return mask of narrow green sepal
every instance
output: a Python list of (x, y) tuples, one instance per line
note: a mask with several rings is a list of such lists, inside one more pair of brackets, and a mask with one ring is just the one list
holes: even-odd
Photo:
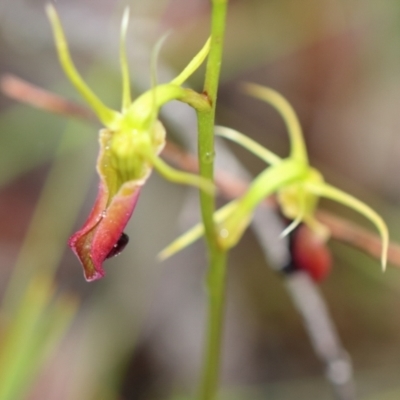
[(220, 231), (220, 235), (218, 242), (222, 248), (227, 249), (234, 247), (238, 242), (251, 221), (253, 213), (256, 207), (263, 201), (281, 188), (286, 186), (300, 179), (304, 176), (305, 170), (303, 166), (296, 161), (291, 159), (287, 159), (276, 165), (268, 168), (259, 174), (254, 180), (245, 194), (237, 200), (237, 205), (234, 211), (219, 225)]
[(372, 222), (377, 229), (381, 237), (382, 242), (381, 263), (383, 271), (385, 271), (387, 263), (387, 256), (389, 244), (389, 232), (386, 224), (380, 215), (376, 213), (373, 209), (353, 196), (325, 183), (309, 183), (306, 188), (316, 195), (330, 199), (342, 204), (356, 211)]
[[(176, 239), (158, 254), (158, 260), (164, 260), (179, 252), (193, 243), (199, 239), (204, 235), (204, 227), (202, 223), (198, 223), (193, 227), (183, 234)], [(220, 223), (235, 209), (237, 205), (237, 201), (233, 201), (220, 208), (214, 215), (214, 220), (216, 224)]]
[(282, 159), (278, 156), (249, 137), (231, 128), (220, 126), (215, 126), (215, 131), (214, 129), (216, 135), (230, 140), (240, 145), (264, 161), (269, 164), (274, 165), (282, 161)]
[(129, 7), (126, 7), (123, 16), (121, 24), (120, 43), (120, 60), (122, 79), (122, 110), (125, 111), (130, 105), (132, 101), (131, 96), (129, 68), (127, 57), (126, 46), (126, 40), (129, 23), (130, 12)]
[(61, 66), (71, 82), (87, 102), (104, 125), (108, 127), (112, 127), (114, 122), (118, 119), (120, 114), (104, 105), (100, 99), (98, 98), (84, 81), (77, 70), (71, 58), (63, 29), (58, 15), (53, 5), (51, 4), (47, 4), (46, 9), (47, 14), (52, 26), (54, 38)]
[(244, 83), (242, 86), (244, 92), (252, 96), (269, 103), (280, 113), (286, 124), (290, 138), (291, 148), (290, 157), (303, 162), (308, 163), (308, 158), (300, 124), (296, 114), (290, 103), (279, 93), (273, 89), (250, 83)]
[(170, 166), (166, 163), (159, 157), (150, 152), (149, 151), (146, 155), (149, 161), (157, 171), (161, 175), (166, 179), (172, 182), (196, 187), (205, 192), (211, 195), (214, 195), (216, 191), (215, 185), (209, 180), (198, 175), (189, 173), (182, 171), (176, 169)]
[(173, 79), (170, 83), (180, 86), (196, 71), (203, 62), (207, 56), (209, 52), (210, 48), (211, 38), (208, 39), (202, 48), (193, 58), (190, 62), (178, 76)]

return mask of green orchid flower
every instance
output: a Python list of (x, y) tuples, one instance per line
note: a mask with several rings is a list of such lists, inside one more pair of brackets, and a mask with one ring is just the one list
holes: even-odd
[[(307, 153), (299, 121), (292, 107), (284, 97), (274, 90), (254, 84), (243, 84), (245, 92), (272, 105), (283, 117), (289, 134), (291, 147), (289, 156), (283, 159), (248, 137), (235, 130), (224, 127), (215, 127), (215, 133), (220, 136), (233, 141), (247, 149), (270, 165), (253, 180), (245, 194), (239, 198), (232, 201), (217, 211), (214, 216), (215, 224), (217, 228), (218, 242), (222, 249), (229, 249), (236, 245), (251, 222), (255, 208), (270, 195), (276, 194), (282, 213), (293, 222), (281, 233), (285, 236), (301, 223), (308, 225), (312, 230), (326, 240), (329, 235), (328, 229), (317, 220), (314, 214), (318, 204), (319, 198), (324, 197), (333, 200), (357, 211), (373, 223), (381, 236), (382, 244), (381, 260), (382, 268), (386, 268), (389, 239), (388, 229), (382, 218), (370, 207), (356, 198), (325, 182), (321, 173), (309, 165)], [(159, 258), (164, 259), (181, 250), (202, 236), (204, 232), (203, 226), (199, 224), (177, 239), (160, 253)]]
[(211, 108), (207, 97), (192, 90), (182, 87), (183, 83), (194, 73), (208, 55), (210, 44), (210, 39), (179, 75), (167, 84), (156, 85), (155, 63), (161, 42), (157, 45), (152, 58), (152, 88), (136, 99), (131, 101), (129, 70), (126, 52), (126, 40), (129, 18), (129, 9), (125, 10), (122, 20), (120, 42), (120, 59), (122, 75), (122, 104), (121, 111), (116, 111), (106, 106), (85, 83), (72, 61), (60, 20), (53, 5), (48, 5), (46, 10), (51, 23), (59, 59), (64, 72), (76, 89), (90, 106), (104, 126), (99, 135), (100, 149), (97, 165), (100, 182), (98, 196), (91, 213), (82, 228), (70, 237), (69, 244), (83, 265), (85, 277), (88, 281), (96, 280), (105, 275), (101, 263), (122, 251), (128, 241), (128, 237), (123, 231), (136, 205), (141, 188), (147, 180), (153, 168), (170, 181), (183, 184), (195, 186), (206, 192), (215, 192), (213, 183), (199, 176), (174, 169), (163, 161), (159, 156), (166, 142), (166, 133), (164, 127), (157, 118), (160, 108), (166, 103), (172, 100), (179, 100), (199, 110)]

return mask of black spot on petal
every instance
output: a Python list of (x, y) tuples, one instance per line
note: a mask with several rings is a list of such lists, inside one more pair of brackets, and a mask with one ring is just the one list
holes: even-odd
[(108, 254), (107, 253), (106, 259), (111, 258), (120, 254), (124, 249), (128, 243), (129, 241), (129, 237), (127, 234), (123, 233), (122, 233), (120, 237)]

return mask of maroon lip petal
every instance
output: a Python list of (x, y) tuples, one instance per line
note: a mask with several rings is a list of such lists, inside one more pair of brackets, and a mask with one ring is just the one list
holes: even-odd
[(100, 207), (104, 204), (103, 199), (105, 192), (100, 185), (99, 194), (94, 207), (90, 215), (81, 230), (70, 237), (69, 244), (70, 246), (79, 259), (84, 269), (84, 273), (86, 281), (93, 281), (101, 278), (106, 274), (101, 266), (118, 243), (129, 220), (135, 208), (140, 192), (141, 187), (134, 181), (129, 181), (122, 185), (107, 207), (108, 208)]
[(140, 192), (140, 187), (138, 187), (136, 182), (126, 182), (120, 189), (117, 194), (112, 200), (106, 211), (104, 216), (96, 228), (93, 237), (90, 254), (96, 269), (101, 269), (102, 264), (112, 250), (118, 242), (135, 208)]
[(98, 194), (94, 205), (89, 215), (82, 228), (70, 237), (68, 241), (68, 245), (74, 250), (75, 247), (78, 240), (88, 232), (93, 229), (94, 226), (101, 220), (102, 212), (106, 207), (108, 196), (108, 192), (102, 182), (100, 182)]

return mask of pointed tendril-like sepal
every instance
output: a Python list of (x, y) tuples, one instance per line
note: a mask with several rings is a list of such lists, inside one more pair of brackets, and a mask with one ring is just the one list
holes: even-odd
[(222, 248), (228, 249), (236, 245), (251, 221), (252, 215), (255, 209), (261, 202), (281, 188), (286, 186), (297, 180), (301, 179), (305, 173), (304, 166), (294, 160), (287, 159), (274, 166), (268, 168), (259, 174), (253, 181), (249, 188), (244, 195), (237, 200), (237, 205), (235, 211), (230, 214), (220, 225), (221, 231), (223, 232), (218, 241)]
[(381, 237), (382, 242), (381, 263), (383, 271), (386, 269), (388, 248), (389, 246), (389, 232), (386, 224), (380, 215), (375, 212), (372, 208), (356, 198), (332, 186), (325, 183), (307, 183), (307, 189), (318, 196), (328, 198), (346, 206), (358, 212), (373, 223), (377, 229)]
[(157, 86), (158, 82), (157, 63), (161, 49), (166, 40), (170, 34), (170, 32), (168, 31), (159, 38), (156, 43), (153, 49), (152, 49), (150, 66), (151, 76), (150, 74), (151, 82), (151, 89), (155, 88)]
[(282, 159), (278, 156), (249, 137), (231, 128), (220, 126), (215, 126), (214, 130), (216, 135), (232, 141), (240, 145), (264, 161), (269, 164), (274, 165), (282, 161)]
[(205, 192), (211, 195), (214, 195), (216, 190), (215, 185), (209, 180), (202, 177), (198, 175), (189, 173), (182, 171), (177, 170), (167, 164), (159, 157), (149, 152), (147, 155), (149, 161), (157, 171), (162, 176), (166, 179), (172, 182), (196, 187)]
[(304, 210), (300, 210), (300, 212), (290, 224), (283, 230), (279, 236), (281, 237), (279, 238), (284, 238), (296, 229), (302, 222), (304, 218)]
[(202, 48), (193, 58), (180, 74), (169, 83), (179, 86), (183, 84), (201, 65), (208, 55), (210, 48), (211, 38), (208, 39)]
[(290, 138), (291, 148), (290, 157), (302, 162), (308, 163), (308, 158), (301, 128), (298, 118), (291, 104), (279, 93), (273, 89), (250, 83), (244, 83), (242, 86), (244, 92), (252, 96), (269, 103), (280, 113), (286, 124)]
[[(199, 239), (204, 235), (204, 227), (202, 223), (198, 223), (182, 235), (176, 239), (159, 253), (158, 258), (160, 260), (164, 260), (168, 258), (182, 250)], [(216, 224), (220, 224), (226, 217), (234, 211), (237, 206), (237, 201), (234, 200), (217, 210), (214, 215), (214, 220)], [(222, 231), (222, 236), (224, 233)], [(219, 232), (220, 236), (221, 232)]]
[(150, 77), (151, 81), (151, 90), (150, 88), (151, 98), (150, 113), (148, 119), (147, 124), (150, 125), (156, 120), (159, 111), (160, 105), (157, 104), (157, 89), (156, 91), (158, 80), (157, 67), (157, 63), (161, 48), (165, 41), (169, 35), (169, 32), (167, 32), (158, 40), (152, 51), (151, 58), (151, 63), (150, 67), (151, 73)]
[(169, 101), (178, 100), (188, 104), (197, 110), (206, 110), (210, 109), (210, 104), (207, 97), (192, 90), (181, 87), (181, 85), (201, 64), (207, 56), (209, 49), (209, 39), (196, 56), (190, 62), (180, 75), (167, 84), (157, 85), (156, 61), (161, 47), (168, 34), (167, 32), (157, 43), (152, 53), (151, 70), (151, 89), (139, 96), (128, 108), (124, 114), (122, 123), (129, 127), (136, 127), (139, 125), (143, 127), (150, 128), (157, 116), (160, 108)]
[(129, 23), (130, 12), (129, 7), (126, 7), (123, 16), (121, 24), (120, 43), (120, 62), (122, 78), (122, 111), (126, 110), (130, 105), (132, 101), (131, 98), (131, 87), (129, 69), (126, 47), (126, 39)]
[(102, 101), (98, 98), (84, 81), (75, 66), (71, 58), (63, 29), (58, 15), (53, 5), (49, 3), (46, 7), (46, 11), (52, 27), (55, 42), (60, 63), (65, 73), (77, 90), (87, 102), (96, 114), (102, 123), (106, 126), (111, 127), (115, 121), (119, 118), (119, 113), (105, 106)]

